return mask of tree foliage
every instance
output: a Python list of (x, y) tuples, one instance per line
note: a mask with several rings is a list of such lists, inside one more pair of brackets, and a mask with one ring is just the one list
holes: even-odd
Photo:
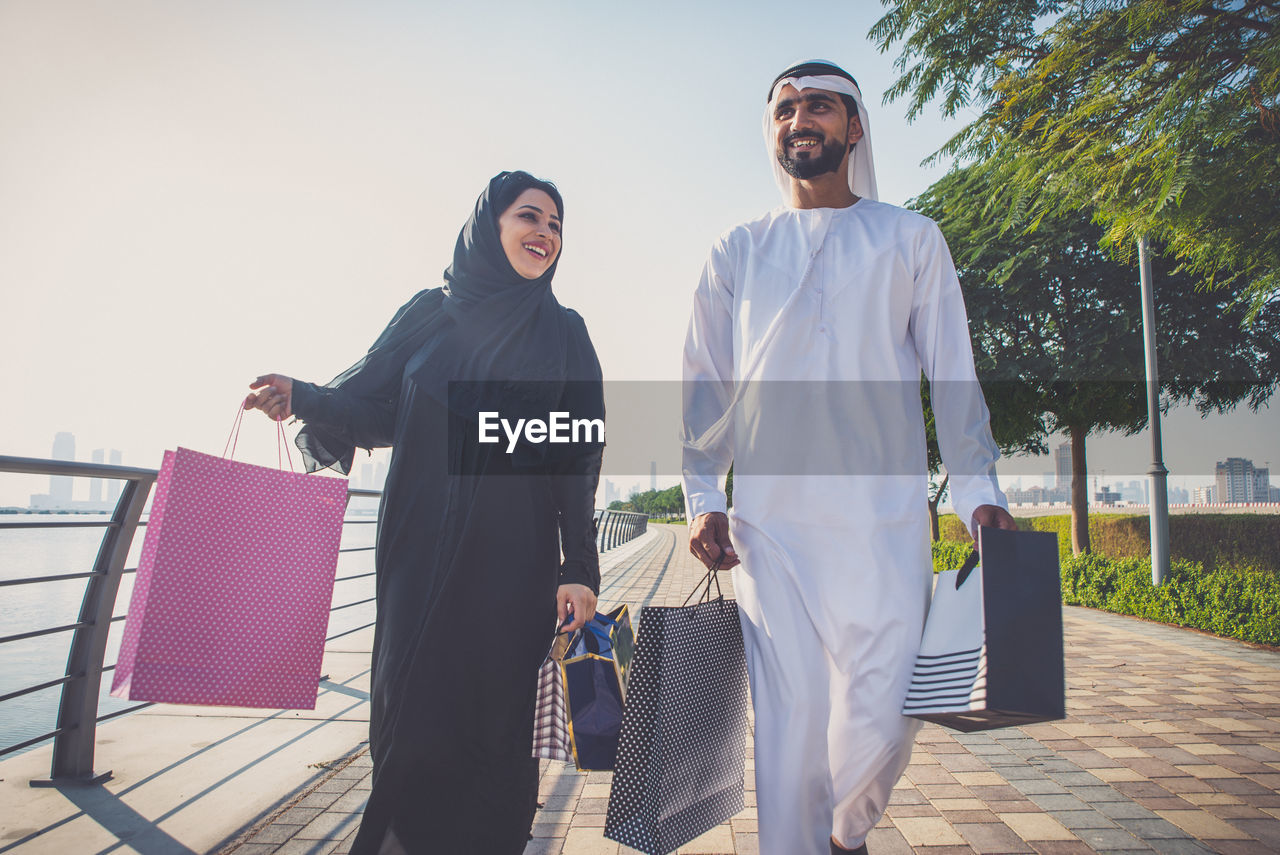
[[(911, 204), (938, 222), (949, 243), (965, 294), (977, 372), (985, 392), (996, 442), (1007, 452), (1046, 453), (1049, 434), (1066, 432), (1081, 460), (1073, 486), (1073, 511), (1083, 534), (1079, 546), (1088, 549), (1084, 437), (1098, 431), (1137, 432), (1147, 425), (1147, 407), (1139, 280), (1137, 269), (1117, 263), (1099, 248), (1100, 229), (1085, 213), (1064, 209), (1044, 215), (1036, 231), (1014, 240), (1000, 238), (1000, 225), (966, 201), (993, 193), (1000, 171), (987, 163), (953, 170)], [(1153, 261), (1156, 334), (1162, 407), (1188, 401), (1202, 413), (1229, 411), (1242, 401), (1255, 410), (1267, 401), (1280, 380), (1280, 302), (1261, 305), (1252, 324), (1247, 324), (1248, 302), (1226, 291), (1197, 290), (1194, 277), (1158, 256)]]
[(676, 485), (666, 489), (632, 493), (626, 502), (616, 501), (610, 504), (610, 509), (646, 513), (652, 517), (665, 516), (678, 516), (684, 514), (684, 499), (681, 485)]
[(1140, 234), (1163, 245), (1207, 286), (1240, 280), (1258, 308), (1280, 285), (1280, 3), (1251, 0), (985, 0), (882, 0), (888, 11), (870, 32), (883, 52), (899, 44), (898, 77), (885, 99), (908, 98), (911, 119), (937, 100), (946, 116), (968, 107), (981, 112), (938, 153), (993, 165), (992, 194), (965, 200), (1008, 232), (1028, 231), (1063, 204), (1091, 212), (1105, 228), (1105, 241), (1125, 260)]

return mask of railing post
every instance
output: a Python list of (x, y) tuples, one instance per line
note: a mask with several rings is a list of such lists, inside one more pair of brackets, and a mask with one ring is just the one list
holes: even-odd
[(624, 517), (623, 512), (615, 515), (610, 528), (609, 549), (613, 548), (618, 545), (618, 530)]
[(117, 594), (127, 556), (155, 475), (128, 480), (113, 513), (112, 526), (106, 530), (93, 570), (99, 574), (88, 581), (78, 621), (88, 624), (75, 631), (71, 642), (66, 673), (75, 676), (63, 686), (57, 725), (63, 732), (54, 738), (51, 779), (30, 782), (32, 786), (46, 786), (68, 782), (96, 783), (110, 777), (110, 771), (93, 771), (98, 704), (104, 656)]

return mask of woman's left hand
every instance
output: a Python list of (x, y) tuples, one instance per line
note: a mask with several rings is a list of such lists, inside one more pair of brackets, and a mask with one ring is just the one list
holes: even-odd
[[(557, 621), (561, 631), (571, 631), (581, 628), (595, 615), (597, 598), (590, 588), (582, 584), (573, 583), (559, 585), (557, 592)], [(565, 625), (565, 618), (572, 614), (572, 621)]]

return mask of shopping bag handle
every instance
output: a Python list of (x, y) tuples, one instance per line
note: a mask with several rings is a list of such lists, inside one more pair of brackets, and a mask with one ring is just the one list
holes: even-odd
[(958, 590), (969, 577), (978, 564), (981, 555), (975, 548), (966, 559), (959, 569), (956, 579), (955, 588)]
[(684, 602), (681, 607), (688, 605), (693, 596), (700, 593), (699, 603), (711, 602), (712, 598), (710, 593), (713, 583), (716, 589), (716, 599), (724, 598), (719, 584), (717, 572), (724, 558), (723, 551), (721, 557), (714, 562)]
[[(245, 410), (242, 404), (237, 406), (236, 416), (222, 455), (224, 458), (233, 459)], [(289, 450), (289, 443), (281, 420), (274, 420), (277, 427), (277, 440), (278, 468), (283, 469), (283, 461), (287, 456), (291, 472), (296, 471)], [(231, 451), (228, 456), (228, 447)]]
[[(601, 652), (603, 641), (603, 649), (612, 650), (612, 642), (611, 633), (603, 628), (600, 624), (606, 624), (612, 626), (617, 626), (617, 621), (602, 612), (597, 611), (596, 615), (584, 625), (583, 629), (575, 630), (574, 634), (587, 630), (583, 637), (589, 652), (597, 654)], [(571, 634), (568, 650), (572, 650), (574, 646), (572, 634), (560, 629), (556, 636)], [(548, 655), (543, 659), (550, 657), (552, 650), (548, 650)], [(567, 625), (572, 616), (566, 618)], [(554, 649), (554, 638), (552, 646)]]

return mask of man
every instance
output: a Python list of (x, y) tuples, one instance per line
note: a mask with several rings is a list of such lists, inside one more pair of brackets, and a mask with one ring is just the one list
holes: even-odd
[[(806, 855), (865, 850), (865, 838), (879, 819), (908, 760), (918, 723), (901, 715), (931, 590), (925, 434), (919, 392), (921, 371), (929, 378), (939, 440), (958, 513), (969, 524), (1016, 528), (995, 478), (996, 451), (975, 372), (962, 296), (946, 244), (933, 221), (878, 201), (864, 105), (854, 78), (833, 64), (814, 61), (784, 70), (769, 90), (763, 129), (786, 205), (727, 231), (713, 247), (697, 290), (684, 356), (685, 398), (684, 476), (692, 552), (708, 566), (733, 567), (756, 716), (755, 746), (760, 851), (766, 855)], [(735, 486), (731, 527), (721, 484), (732, 463)]]

